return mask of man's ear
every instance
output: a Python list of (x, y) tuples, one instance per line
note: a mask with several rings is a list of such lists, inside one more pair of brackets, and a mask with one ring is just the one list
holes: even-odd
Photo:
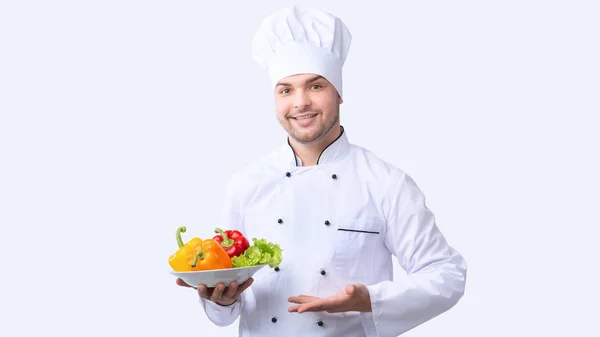
[(342, 97), (338, 95), (338, 104), (342, 104), (343, 102), (343, 98)]

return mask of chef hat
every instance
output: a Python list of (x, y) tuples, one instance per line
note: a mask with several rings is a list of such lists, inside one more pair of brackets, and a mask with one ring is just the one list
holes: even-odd
[(346, 25), (338, 18), (326, 12), (315, 8), (294, 6), (277, 11), (264, 19), (253, 40), (253, 58), (262, 66), (268, 69), (269, 75), (273, 89), (282, 78), (297, 74), (312, 73), (320, 75), (327, 79), (337, 90), (342, 97), (342, 68), (345, 62), (350, 46), (352, 37)]

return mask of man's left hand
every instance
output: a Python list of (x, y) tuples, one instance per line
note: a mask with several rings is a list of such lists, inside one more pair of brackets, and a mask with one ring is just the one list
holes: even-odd
[(302, 295), (291, 297), (287, 301), (298, 304), (290, 307), (287, 311), (291, 312), (296, 312), (300, 313), (305, 312), (324, 311), (330, 313), (335, 313), (351, 311), (366, 312), (371, 312), (371, 302), (369, 292), (366, 286), (359, 284), (347, 285), (344, 291), (332, 296), (324, 298)]

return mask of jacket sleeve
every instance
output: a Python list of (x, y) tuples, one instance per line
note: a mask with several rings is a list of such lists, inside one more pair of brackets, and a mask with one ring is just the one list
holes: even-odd
[(396, 337), (441, 314), (453, 307), (464, 294), (466, 279), (466, 261), (456, 250), (449, 246), (436, 224), (434, 215), (426, 206), (424, 196), (415, 183), (408, 175), (402, 173), (396, 184), (391, 185), (392, 191), (384, 205), (387, 215), (387, 225), (384, 238), (386, 246), (396, 257), (408, 276), (404, 279), (384, 282), (368, 286), (372, 307), (372, 315), (378, 337)]
[[(203, 298), (199, 299), (202, 307), (209, 320), (218, 326), (227, 326), (233, 324), (242, 312), (244, 302), (244, 298), (248, 292), (253, 291), (248, 287), (241, 295), (236, 302), (229, 306), (223, 306)], [(239, 230), (246, 236), (245, 227), (240, 216), (239, 189), (240, 185), (236, 184), (235, 175), (228, 183), (225, 194), (225, 199), (222, 211), (223, 216), (221, 224), (223, 229)]]

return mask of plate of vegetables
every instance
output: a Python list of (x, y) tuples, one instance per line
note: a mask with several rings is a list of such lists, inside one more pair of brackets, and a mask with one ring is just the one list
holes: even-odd
[(214, 287), (219, 283), (229, 284), (235, 281), (241, 283), (249, 279), (259, 270), (267, 266), (274, 268), (281, 264), (283, 251), (278, 244), (271, 243), (264, 238), (259, 239), (254, 238), (250, 241), (240, 232), (236, 230), (223, 230), (219, 228), (215, 229), (216, 236), (204, 240), (196, 236), (184, 244), (181, 234), (186, 232), (186, 227), (182, 226), (176, 229), (176, 238), (179, 249), (169, 257), (169, 264), (172, 269), (170, 273), (176, 277), (180, 278), (189, 285), (196, 287), (203, 285), (210, 287)]

